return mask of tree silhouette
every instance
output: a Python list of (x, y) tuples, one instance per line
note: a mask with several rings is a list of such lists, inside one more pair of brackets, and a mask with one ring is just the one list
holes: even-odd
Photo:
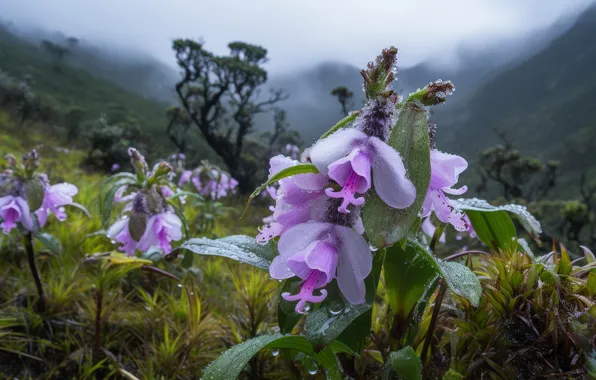
[(171, 107), (167, 109), (167, 115), (168, 121), (167, 132), (168, 136), (172, 142), (177, 148), (179, 153), (186, 153), (187, 135), (191, 125), (191, 121), (186, 111), (179, 107)]
[[(261, 67), (267, 60), (267, 50), (261, 47), (242, 42), (233, 42), (229, 44), (230, 54), (225, 56), (218, 56), (204, 49), (203, 43), (188, 39), (178, 39), (173, 42), (173, 48), (179, 66), (182, 70), (182, 78), (176, 84), (175, 89), (183, 108), (187, 113), (192, 123), (198, 127), (207, 142), (227, 165), (231, 175), (239, 181), (239, 188), (244, 193), (252, 191), (255, 178), (254, 174), (258, 160), (247, 156), (243, 149), (245, 137), (253, 131), (255, 115), (269, 110), (272, 105), (287, 98), (281, 90), (272, 91), (271, 96), (265, 99), (259, 96), (259, 90), (267, 79), (267, 72)], [(250, 152), (254, 155), (260, 152)]]
[(347, 87), (343, 86), (338, 86), (331, 91), (331, 95), (336, 96), (342, 108), (342, 113), (346, 116), (348, 115), (349, 109), (352, 105), (351, 101), (353, 94)]
[(58, 63), (62, 61), (65, 55), (69, 53), (69, 49), (59, 44), (57, 44), (48, 40), (42, 40), (41, 45), (52, 58)]

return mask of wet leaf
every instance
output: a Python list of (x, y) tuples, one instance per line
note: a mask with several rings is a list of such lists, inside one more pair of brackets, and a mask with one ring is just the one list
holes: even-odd
[(62, 251), (62, 247), (60, 242), (57, 238), (52, 235), (48, 233), (40, 233), (34, 235), (35, 239), (42, 243), (52, 254), (60, 254)]
[(181, 245), (178, 249), (191, 251), (196, 254), (205, 255), (226, 257), (239, 262), (245, 263), (264, 270), (268, 270), (270, 263), (277, 254), (276, 246), (274, 242), (270, 242), (265, 245), (257, 243), (254, 237), (242, 235), (234, 235), (219, 239), (196, 238), (188, 240)]
[[(418, 380), (422, 379), (422, 365), (419, 357), (417, 356), (415, 351), (409, 346), (408, 346), (398, 351), (391, 352), (388, 359), (388, 367), (392, 370), (403, 380)], [(389, 371), (385, 371), (386, 377), (388, 380), (390, 369)]]
[(426, 109), (419, 103), (413, 102), (406, 102), (400, 111), (399, 118), (391, 133), (387, 143), (399, 152), (406, 168), (408, 177), (412, 180), (417, 192), (415, 201), (411, 206), (405, 209), (394, 209), (387, 206), (372, 190), (362, 210), (362, 217), (367, 236), (371, 244), (379, 248), (390, 246), (407, 235), (412, 224), (417, 220), (419, 211), (426, 196), (430, 180), (430, 148), (428, 130), (428, 122)]
[(503, 249), (508, 249), (516, 247), (517, 232), (511, 219), (505, 211), (491, 211), (493, 212), (467, 210), (466, 212), (476, 233), (481, 241), (489, 247), (497, 247)]

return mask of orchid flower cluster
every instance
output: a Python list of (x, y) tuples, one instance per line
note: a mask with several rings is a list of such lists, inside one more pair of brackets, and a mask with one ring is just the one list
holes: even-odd
[[(153, 247), (160, 249), (167, 255), (172, 249), (171, 242), (180, 240), (182, 236), (182, 222), (175, 212), (172, 206), (166, 200), (174, 194), (168, 179), (169, 174), (174, 170), (167, 162), (160, 162), (150, 171), (145, 159), (135, 148), (129, 148), (129, 153), (133, 166), (136, 171), (136, 181), (129, 185), (123, 185), (118, 188), (114, 197), (114, 201), (125, 204), (120, 218), (108, 229), (107, 236), (120, 244), (119, 249), (130, 256), (134, 256), (136, 250), (144, 253)], [(134, 188), (131, 192), (130, 187)]]
[(71, 184), (63, 183), (51, 185), (47, 175), (43, 173), (36, 173), (39, 166), (39, 155), (35, 149), (22, 157), (22, 165), (18, 165), (17, 161), (13, 155), (6, 156), (7, 166), (0, 176), (0, 225), (5, 235), (18, 226), (29, 232), (45, 226), (51, 213), (61, 222), (67, 218), (64, 206), (71, 205), (80, 206), (73, 202), (73, 198), (78, 192), (77, 187)]
[[(404, 209), (410, 207), (416, 199), (416, 189), (400, 154), (387, 141), (398, 117), (398, 97), (389, 87), (392, 81), (397, 50), (393, 48), (385, 51), (361, 73), (365, 79), (364, 88), (370, 101), (357, 115), (353, 123), (322, 138), (302, 155), (301, 161), (280, 155), (270, 158), (269, 178), (289, 167), (304, 163), (312, 163), (319, 173), (304, 173), (286, 177), (278, 181), (280, 187), (267, 189), (275, 201), (272, 215), (265, 219), (266, 225), (259, 230), (256, 240), (262, 244), (279, 237), (278, 246), (279, 255), (275, 257), (269, 269), (272, 278), (282, 280), (296, 276), (302, 279), (297, 294), (283, 293), (282, 298), (288, 301), (296, 301), (295, 311), (302, 314), (309, 309), (308, 303), (321, 303), (327, 296), (326, 286), (334, 279), (346, 300), (353, 304), (365, 303), (365, 280), (372, 270), (373, 253), (364, 235), (364, 228), (360, 212), (373, 191), (391, 209)], [(464, 158), (431, 149), (431, 182), (419, 216), (428, 218), (433, 212), (442, 223), (450, 223), (459, 231), (470, 230), (470, 224), (466, 216), (451, 206), (446, 194), (462, 194), (467, 188), (453, 189), (460, 175), (468, 166)], [(437, 89), (443, 91), (453, 90), (451, 82), (443, 82)], [(429, 128), (429, 135), (434, 134), (434, 129)]]
[(178, 183), (179, 188), (190, 182), (201, 196), (215, 200), (227, 197), (230, 194), (235, 193), (238, 181), (231, 177), (231, 175), (218, 167), (206, 161), (202, 161), (200, 166), (192, 171), (186, 170), (181, 173)]

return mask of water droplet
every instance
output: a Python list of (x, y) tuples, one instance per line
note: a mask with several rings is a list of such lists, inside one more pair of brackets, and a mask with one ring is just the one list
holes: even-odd
[(344, 308), (343, 302), (340, 300), (333, 300), (328, 306), (328, 310), (331, 315), (334, 316), (338, 315), (342, 313)]
[(306, 304), (304, 308), (305, 313), (307, 313), (311, 310), (311, 306), (308, 304)]
[(180, 284), (176, 285), (180, 288), (182, 288), (182, 284)]
[(318, 372), (318, 368), (317, 364), (314, 360), (312, 361), (311, 361), (307, 367), (309, 374), (313, 375), (317, 373)]
[(116, 241), (115, 240), (111, 240), (112, 245), (113, 244), (116, 244)]
[(273, 349), (272, 352), (272, 354), (274, 357), (279, 355), (279, 350), (277, 349)]

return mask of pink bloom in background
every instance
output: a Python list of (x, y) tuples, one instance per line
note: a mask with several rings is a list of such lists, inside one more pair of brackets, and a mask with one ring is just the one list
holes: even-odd
[(38, 219), (40, 227), (44, 226), (50, 213), (53, 213), (60, 222), (64, 221), (67, 216), (64, 210), (64, 206), (73, 204), (73, 198), (78, 192), (78, 188), (72, 184), (62, 183), (46, 187), (44, 194), (44, 198), (41, 207), (35, 213)]
[(349, 214), (348, 205), (361, 206), (364, 202), (364, 197), (356, 197), (357, 193), (362, 195), (368, 191), (373, 183), (375, 192), (387, 205), (393, 208), (406, 208), (414, 202), (416, 195), (416, 189), (406, 175), (406, 170), (398, 152), (377, 137), (367, 135), (363, 132), (353, 128), (347, 128), (339, 131), (316, 143), (310, 151), (309, 155), (312, 162), (322, 174), (327, 174), (343, 188), (339, 191), (334, 191), (331, 187), (325, 191), (330, 197), (344, 199), (337, 211)]
[[(372, 256), (369, 246), (365, 239), (351, 228), (322, 222), (310, 222), (296, 225), (284, 233), (279, 242), (278, 247), (280, 254), (275, 257), (270, 267), (270, 274), (272, 278), (281, 280), (297, 276), (302, 279), (298, 294), (283, 293), (282, 297), (288, 301), (298, 301), (295, 310), (299, 313), (304, 313), (307, 302), (316, 303), (321, 302), (327, 297), (327, 291), (322, 288), (335, 278), (344, 297), (352, 304), (360, 304), (364, 302), (366, 290), (364, 280), (370, 273), (372, 269)], [(320, 295), (313, 294), (315, 289), (319, 289)]]
[(185, 170), (181, 175), (178, 184), (178, 186), (181, 187), (187, 183), (190, 179), (192, 175), (192, 171), (188, 170)]
[[(324, 190), (328, 183), (328, 179), (325, 175), (308, 173), (285, 178), (279, 181), (279, 188), (270, 190), (271, 197), (276, 200), (272, 216), (263, 221), (268, 224), (262, 228), (257, 236), (257, 242), (264, 243), (275, 237), (280, 236), (287, 230), (296, 225), (313, 219), (318, 220), (325, 211), (325, 203), (327, 199)], [(286, 168), (299, 163), (281, 155), (270, 158), (269, 177)]]
[(146, 251), (153, 246), (162, 249), (167, 255), (172, 249), (170, 242), (180, 240), (182, 237), (182, 223), (176, 214), (169, 212), (163, 212), (149, 217), (145, 231), (141, 238), (137, 244), (137, 248), (141, 251)]
[(163, 196), (167, 198), (175, 194), (174, 191), (167, 186), (161, 186), (161, 192)]
[(120, 165), (116, 163), (114, 163), (111, 168), (111, 171), (114, 172), (120, 169)]
[(449, 223), (458, 231), (467, 231), (470, 227), (469, 221), (464, 213), (455, 209), (450, 203), (445, 194), (461, 195), (467, 191), (467, 187), (463, 186), (457, 190), (452, 187), (457, 184), (459, 175), (466, 170), (468, 164), (466, 160), (459, 156), (438, 151), (433, 149), (430, 154), (431, 162), (431, 178), (429, 188), (422, 209), (422, 216), (428, 216), (433, 210), (440, 222)]
[(0, 218), (2, 219), (2, 223), (0, 223), (0, 227), (2, 227), (5, 234), (7, 234), (20, 223), (28, 230), (33, 230), (33, 221), (27, 201), (21, 197), (9, 195), (9, 196), (0, 197)]
[(129, 217), (119, 219), (108, 229), (107, 236), (112, 239), (122, 244), (118, 248), (123, 251), (129, 256), (133, 256), (134, 254), (137, 242), (130, 236), (129, 229)]

